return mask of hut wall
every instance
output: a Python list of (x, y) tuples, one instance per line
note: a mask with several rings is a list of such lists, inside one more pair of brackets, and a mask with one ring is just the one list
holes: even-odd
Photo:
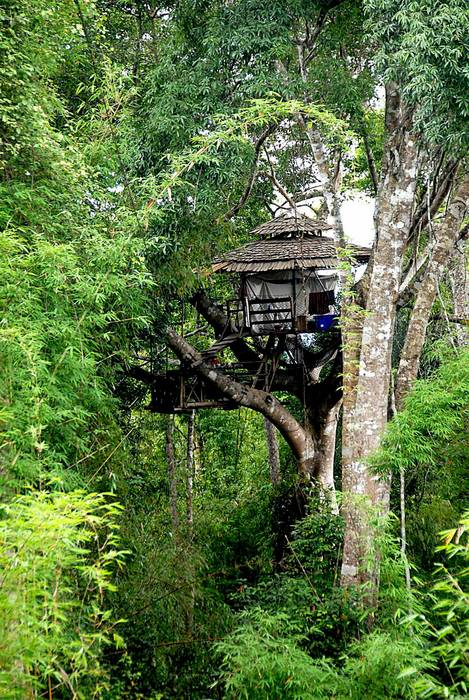
[[(300, 270), (296, 271), (294, 279), (292, 271), (281, 270), (247, 275), (245, 279), (245, 292), (248, 299), (270, 299), (290, 297), (293, 301), (293, 305), (295, 316), (307, 316), (310, 305), (310, 295), (313, 293), (334, 292), (337, 286), (337, 274), (330, 271), (322, 271)], [(269, 307), (278, 312), (272, 316), (267, 314), (262, 317), (263, 332), (269, 332), (268, 323), (273, 323), (272, 330), (290, 315), (290, 306), (284, 302), (280, 302), (276, 305), (273, 300)], [(260, 332), (260, 328), (253, 321), (261, 319), (253, 313), (252, 324), (254, 332)], [(287, 309), (288, 305), (288, 313), (278, 313)]]
[(245, 288), (248, 299), (264, 299), (280, 297), (296, 297), (297, 306), (303, 306), (305, 310), (307, 306), (306, 301), (302, 301), (300, 297), (308, 298), (310, 292), (335, 291), (337, 286), (337, 274), (330, 271), (321, 271), (317, 273), (307, 270), (303, 273), (297, 271), (294, 282), (292, 271), (275, 271), (267, 273), (260, 273), (246, 276), (246, 284)]

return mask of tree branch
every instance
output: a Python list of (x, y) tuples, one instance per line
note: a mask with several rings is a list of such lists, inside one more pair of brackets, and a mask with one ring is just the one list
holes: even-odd
[[(221, 336), (225, 333), (235, 333), (237, 330), (218, 305), (214, 304), (203, 290), (199, 290), (191, 299), (191, 302), (196, 309), (209, 323), (213, 328), (217, 336)], [(263, 356), (265, 352), (264, 348), (258, 346), (258, 352), (249, 346), (244, 339), (240, 337), (230, 345), (230, 349), (238, 360), (242, 363), (248, 363), (253, 367), (260, 366), (263, 360)], [(299, 371), (280, 369), (275, 374), (274, 386), (272, 388), (276, 390), (287, 391), (299, 397), (300, 397), (302, 389), (301, 379), (302, 377)]]
[[(214, 304), (203, 290), (199, 290), (191, 297), (190, 302), (212, 327), (218, 337), (227, 334), (233, 334), (239, 331), (218, 305)], [(244, 339), (240, 337), (233, 342), (230, 346), (230, 348), (240, 362), (260, 363), (261, 358), (257, 352), (248, 345)]]
[(377, 194), (378, 190), (379, 179), (373, 154), (369, 140), (368, 134), (364, 120), (361, 120), (360, 129), (363, 140), (369, 170), (375, 195)]
[(255, 158), (253, 168), (246, 187), (245, 190), (237, 204), (232, 207), (223, 217), (224, 220), (229, 220), (235, 216), (239, 212), (246, 202), (251, 194), (254, 183), (257, 176), (257, 168), (262, 146), (270, 135), (277, 129), (278, 124), (274, 124), (267, 127), (262, 133), (256, 141), (254, 146), (255, 154)]
[(305, 44), (310, 50), (304, 59), (304, 68), (312, 60), (316, 47), (316, 42), (323, 27), (328, 14), (330, 11), (344, 2), (344, 0), (329, 0), (321, 9), (314, 30), (308, 38), (308, 42)]
[(429, 223), (431, 219), (436, 213), (446, 197), (447, 197), (458, 171), (459, 161), (452, 160), (448, 164), (431, 198), (430, 205), (427, 201), (427, 190), (423, 193), (422, 200), (415, 212), (409, 232), (409, 242), (414, 238), (416, 234), (424, 229)]
[(451, 254), (451, 250), (457, 241), (469, 204), (469, 176), (466, 176), (459, 185), (450, 202), (445, 216), (438, 229), (434, 244), (424, 277), (418, 291), (407, 330), (398, 370), (396, 382), (396, 404), (399, 411), (403, 408), (405, 398), (409, 392), (413, 383), (417, 377), (422, 349), (424, 344), (432, 307), (438, 292), (439, 281)]
[(299, 471), (303, 476), (310, 477), (313, 462), (314, 450), (311, 438), (301, 425), (283, 406), (272, 394), (261, 390), (246, 386), (228, 377), (217, 369), (204, 362), (202, 356), (183, 338), (169, 327), (166, 334), (168, 344), (179, 358), (190, 369), (213, 386), (224, 396), (238, 405), (250, 408), (268, 418), (283, 436), (290, 447), (297, 461)]

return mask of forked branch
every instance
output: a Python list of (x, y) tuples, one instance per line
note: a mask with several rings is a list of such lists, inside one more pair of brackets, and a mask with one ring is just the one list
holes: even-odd
[(214, 386), (224, 396), (240, 406), (247, 407), (265, 416), (280, 432), (290, 447), (296, 459), (300, 474), (308, 479), (312, 476), (314, 451), (312, 439), (303, 427), (277, 399), (273, 394), (244, 385), (225, 375), (221, 371), (205, 362), (200, 354), (183, 338), (172, 329), (168, 329), (166, 335), (168, 344), (182, 362), (196, 374)]

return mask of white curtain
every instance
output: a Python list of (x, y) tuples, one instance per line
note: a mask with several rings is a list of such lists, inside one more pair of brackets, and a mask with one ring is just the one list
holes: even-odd
[[(246, 276), (246, 292), (248, 299), (273, 299), (281, 297), (288, 297), (295, 300), (296, 316), (307, 315), (309, 296), (310, 292), (335, 291), (338, 281), (337, 274), (329, 270), (305, 271), (296, 271), (294, 283), (292, 271), (281, 270), (255, 274)], [(271, 302), (271, 308), (278, 312), (274, 315), (266, 314), (255, 316), (256, 304), (252, 310), (255, 321), (263, 321), (261, 330), (267, 332), (275, 326), (280, 326), (290, 315), (290, 302)], [(254, 323), (252, 328), (259, 333), (259, 326)], [(282, 309), (286, 313), (281, 313)], [(266, 309), (265, 305), (261, 308)]]

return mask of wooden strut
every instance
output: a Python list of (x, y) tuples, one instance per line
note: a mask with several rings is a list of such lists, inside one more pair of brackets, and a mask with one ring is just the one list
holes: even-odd
[[(201, 352), (201, 358), (228, 378), (253, 388), (269, 393), (273, 391), (285, 391), (294, 395), (301, 401), (305, 403), (305, 391), (308, 395), (307, 404), (321, 405), (330, 393), (329, 383), (318, 382), (311, 373), (316, 367), (315, 376), (323, 365), (335, 357), (340, 360), (335, 342), (333, 348), (325, 348), (318, 352), (312, 352), (308, 349), (302, 355), (302, 362), (298, 364), (298, 358), (291, 355), (287, 343), (287, 336), (270, 334), (265, 347), (254, 341), (255, 348), (246, 343), (246, 334), (232, 333), (223, 340), (229, 340), (229, 346), (238, 361), (222, 365), (216, 364), (212, 352), (216, 347), (218, 341), (208, 350)], [(149, 409), (155, 412), (166, 414), (190, 411), (193, 408), (213, 408), (234, 409), (237, 404), (229, 400), (211, 383), (195, 372), (186, 362), (182, 361), (181, 366), (172, 368), (167, 362), (165, 371), (159, 374), (149, 371), (142, 366), (134, 366), (127, 369), (126, 373), (133, 378), (143, 382), (151, 387), (152, 398)], [(220, 307), (216, 306), (204, 295), (200, 295), (194, 304), (210, 324), (214, 326), (216, 335), (221, 335), (224, 329), (230, 326)], [(282, 364), (281, 357), (284, 352), (290, 355), (291, 364)], [(313, 387), (311, 383), (313, 376), (314, 397), (309, 396)]]
[(182, 362), (209, 384), (213, 386), (227, 399), (240, 406), (248, 407), (264, 415), (279, 431), (289, 445), (297, 461), (299, 472), (308, 478), (312, 476), (314, 449), (312, 439), (300, 423), (283, 406), (274, 395), (265, 391), (244, 385), (228, 377), (209, 364), (204, 361), (202, 356), (183, 338), (172, 329), (168, 329), (166, 334), (169, 345)]

